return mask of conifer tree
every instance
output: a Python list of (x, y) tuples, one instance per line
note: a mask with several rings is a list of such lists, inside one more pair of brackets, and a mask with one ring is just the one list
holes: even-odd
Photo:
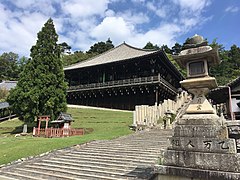
[(23, 71), (20, 75), (19, 80), (15, 89), (11, 90), (8, 99), (8, 101), (17, 115), (19, 116), (21, 120), (28, 121), (33, 121), (39, 115), (51, 115), (52, 120), (62, 111), (66, 111), (66, 91), (67, 85), (64, 81), (64, 74), (62, 62), (60, 58), (60, 47), (57, 45), (58, 37), (54, 27), (53, 20), (49, 19), (44, 25), (44, 26), (38, 34), (37, 37), (38, 37), (36, 45), (32, 46), (31, 50), (30, 59), (25, 66)]
[(114, 46), (111, 41), (109, 37), (108, 40), (105, 42), (101, 42), (103, 41), (94, 44), (94, 45), (90, 47), (89, 51), (85, 52), (89, 54), (93, 53), (100, 54), (109, 50), (115, 47)]

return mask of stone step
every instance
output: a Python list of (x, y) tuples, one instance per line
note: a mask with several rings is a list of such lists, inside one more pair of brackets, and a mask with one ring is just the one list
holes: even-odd
[(123, 141), (138, 140), (151, 140), (151, 139), (155, 141), (156, 140), (163, 141), (168, 138), (172, 136), (163, 136), (153, 135), (149, 135), (147, 136), (142, 136), (130, 137), (127, 139), (115, 139), (111, 141), (119, 141), (123, 142)]
[(21, 172), (14, 172), (4, 171), (6, 172), (1, 172), (1, 176), (4, 176), (5, 178), (8, 177), (13, 178), (15, 180), (45, 180), (45, 179), (38, 177), (30, 176), (27, 174), (25, 174)]
[(124, 148), (118, 148), (108, 147), (110, 148), (104, 147), (95, 147), (97, 148), (92, 147), (88, 147), (88, 148), (81, 149), (81, 152), (86, 152), (84, 151), (93, 152), (103, 152), (101, 151), (107, 152), (105, 151), (113, 153), (119, 153), (123, 154), (128, 153), (133, 154), (131, 153), (135, 154), (138, 153), (145, 154), (149, 155), (147, 154), (158, 155), (160, 152), (160, 150), (158, 149), (155, 150), (143, 149), (140, 150), (136, 148), (132, 148), (128, 149)]
[(161, 143), (162, 141), (162, 143), (168, 141), (169, 138), (160, 139), (154, 140), (150, 140), (154, 138), (154, 137), (151, 138), (147, 139), (146, 138), (144, 139), (135, 139), (137, 140), (133, 139), (125, 140), (126, 141), (121, 140), (117, 140), (109, 142), (101, 142), (95, 143), (92, 145), (103, 144), (118, 144), (116, 143), (121, 144), (127, 144), (125, 143), (129, 144), (136, 143), (134, 144), (140, 143), (138, 144), (145, 142), (149, 142), (147, 143), (153, 144), (157, 142), (157, 143)]
[(86, 156), (102, 158), (102, 157), (110, 159), (114, 158), (117, 159), (125, 159), (130, 160), (134, 159), (143, 160), (150, 160), (155, 159), (159, 156), (153, 155), (148, 155), (150, 156), (138, 154), (125, 154), (124, 156), (121, 154), (117, 154), (109, 153), (105, 152), (105, 153), (87, 152), (77, 151), (75, 152), (70, 153), (72, 154), (68, 154), (68, 156), (72, 156), (77, 157), (85, 156), (86, 158)]
[(88, 168), (79, 168), (66, 166), (54, 165), (47, 164), (47, 163), (43, 165), (42, 163), (38, 164), (37, 163), (33, 165), (26, 165), (25, 168), (37, 170), (39, 169), (47, 171), (52, 171), (56, 173), (61, 172), (63, 172), (70, 177), (73, 176), (80, 176), (84, 177), (84, 176), (88, 177), (88, 176), (97, 178), (114, 179), (124, 179), (124, 177), (125, 175), (128, 179), (132, 177), (133, 179), (136, 175), (130, 173), (124, 174), (126, 173), (120, 173), (111, 171), (107, 171), (99, 170)]
[[(108, 179), (109, 180), (116, 180), (116, 178), (105, 178), (100, 176), (96, 176), (80, 173), (73, 173), (63, 170), (56, 171), (48, 170), (48, 171), (43, 167), (44, 168), (40, 167), (36, 169), (32, 168), (16, 168), (14, 173), (24, 175), (26, 172), (28, 175), (28, 177), (35, 177), (39, 177), (39, 179), (40, 180), (67, 180), (63, 178), (66, 177), (69, 179), (74, 180), (80, 180), (78, 179), (85, 180), (96, 180), (94, 179), (104, 180)], [(17, 176), (16, 176), (15, 180), (20, 178)], [(23, 178), (21, 179), (27, 180), (27, 178)], [(42, 176), (44, 178), (41, 178), (38, 176)], [(55, 176), (60, 176), (59, 178)]]
[[(103, 172), (107, 171), (108, 172), (110, 171), (114, 173), (118, 173), (123, 174), (133, 171), (136, 167), (137, 166), (130, 166), (132, 167), (127, 166), (123, 167), (110, 166), (103, 166), (90, 164), (69, 163), (63, 162), (65, 163), (58, 161), (59, 162), (53, 161), (41, 161), (43, 162), (34, 163), (34, 165), (46, 166), (59, 167), (62, 169), (72, 168), (73, 169), (80, 169), (82, 170), (87, 169), (91, 169), (93, 171)], [(137, 170), (136, 172), (138, 172)]]
[(110, 156), (118, 157), (122, 156), (127, 157), (132, 157), (132, 158), (140, 156), (142, 158), (146, 158), (153, 157), (155, 158), (159, 156), (161, 154), (159, 153), (143, 152), (140, 151), (136, 153), (136, 151), (125, 151), (127, 152), (121, 151), (123, 152), (119, 151), (107, 151), (101, 150), (103, 151), (93, 150), (83, 150), (79, 151), (72, 151), (71, 154), (83, 154), (99, 156), (105, 156), (112, 157)]
[[(149, 149), (154, 148), (158, 148), (169, 144), (169, 141), (164, 141), (166, 142), (158, 143), (126, 143), (122, 144), (124, 143), (120, 144), (122, 143), (114, 144), (100, 144), (93, 146), (90, 147), (100, 147), (98, 146), (105, 147), (119, 147), (134, 148), (144, 149), (151, 148)], [(82, 147), (80, 148), (85, 148), (83, 147)]]
[(69, 177), (65, 175), (61, 174), (62, 175), (58, 174), (51, 172), (51, 173), (47, 171), (39, 171), (39, 169), (37, 170), (31, 170), (24, 167), (17, 167), (15, 170), (15, 172), (18, 172), (22, 174), (28, 175), (30, 177), (37, 177), (43, 179), (49, 179), (47, 180), (53, 179), (70, 180), (77, 179), (75, 178)]
[(4, 176), (4, 172), (1, 176), (0, 174), (0, 180), (16, 180), (16, 178), (10, 177), (8, 176), (10, 175)]
[(150, 166), (154, 164), (152, 163), (141, 162), (127, 161), (121, 161), (121, 162), (118, 160), (110, 160), (112, 161), (101, 159), (96, 159), (97, 161), (94, 160), (92, 161), (87, 158), (82, 157), (81, 159), (77, 158), (77, 159), (72, 158), (74, 159), (65, 159), (61, 157), (62, 158), (54, 157), (49, 159), (52, 160), (59, 160), (65, 162), (74, 162), (81, 163), (81, 162), (89, 164), (96, 164), (109, 165), (107, 164), (112, 165), (116, 165), (116, 164), (120, 166), (124, 166), (126, 165), (131, 167), (132, 166), (136, 167), (137, 166)]
[(59, 157), (69, 159), (77, 159), (75, 160), (82, 159), (89, 159), (89, 161), (101, 161), (103, 160), (112, 161), (112, 160), (124, 162), (135, 162), (151, 164), (155, 163), (157, 159), (157, 157), (155, 158), (142, 159), (138, 157), (139, 158), (128, 158), (120, 156), (121, 157), (116, 157), (114, 156), (110, 157), (102, 156), (86, 155), (74, 155), (70, 154), (72, 155), (67, 155), (57, 156)]
[[(78, 179), (85, 180), (96, 180), (94, 179), (103, 180), (107, 180), (105, 179), (112, 180), (116, 180), (116, 178), (111, 178), (103, 176), (99, 176), (88, 174), (83, 173), (79, 172), (80, 173), (73, 173), (68, 171), (70, 170), (58, 169), (53, 170), (51, 169), (47, 169), (44, 167), (29, 167), (27, 168), (16, 168), (16, 171), (21, 172), (26, 172), (30, 175), (28, 176), (43, 176), (44, 174), (44, 180), (68, 180), (64, 178), (66, 177), (72, 180), (80, 180)], [(57, 177), (55, 176), (59, 176), (59, 178)]]
[[(91, 144), (85, 145), (88, 146), (95, 146), (104, 145), (102, 146), (106, 145), (110, 145), (108, 144), (115, 145), (126, 145), (131, 146), (140, 145), (149, 144), (147, 145), (152, 145), (156, 144), (156, 142), (153, 142), (149, 141), (144, 143), (144, 142), (127, 141), (122, 141), (124, 142), (118, 141), (114, 141), (116, 142), (102, 142)], [(163, 143), (170, 141), (167, 139), (163, 141), (158, 141), (157, 140), (157, 144), (165, 144)]]
[[(134, 164), (124, 163), (119, 164), (119, 162), (114, 162), (116, 163), (110, 162), (105, 162), (89, 161), (82, 161), (82, 160), (77, 162), (77, 166), (86, 166), (84, 165), (93, 167), (97, 166), (108, 167), (112, 168), (111, 167), (127, 169), (131, 168), (135, 168), (138, 164)], [(76, 165), (76, 160), (69, 160), (58, 158), (50, 158), (52, 159), (47, 159), (40, 161), (43, 162), (54, 163), (68, 165)]]
[(9, 180), (17, 179), (22, 180), (40, 180), (44, 179), (49, 180), (57, 180), (55, 179), (68, 180), (84, 179), (93, 180), (118, 180), (148, 179), (152, 178), (153, 166), (158, 160), (158, 156), (160, 155), (160, 151), (168, 146), (170, 140), (168, 140), (172, 133), (170, 130), (152, 130), (150, 131), (145, 131), (126, 136), (111, 140), (99, 140), (90, 142), (83, 145), (78, 145), (60, 150), (57, 150), (45, 156), (39, 157), (35, 159), (25, 161), (19, 164), (5, 168), (0, 168), (0, 179)]

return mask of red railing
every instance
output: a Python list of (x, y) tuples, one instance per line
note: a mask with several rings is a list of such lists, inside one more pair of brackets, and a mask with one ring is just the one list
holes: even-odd
[(82, 129), (67, 128), (69, 129), (63, 128), (55, 128), (39, 129), (34, 127), (33, 134), (34, 135), (40, 137), (64, 137), (80, 135), (84, 135), (84, 129), (80, 128)]

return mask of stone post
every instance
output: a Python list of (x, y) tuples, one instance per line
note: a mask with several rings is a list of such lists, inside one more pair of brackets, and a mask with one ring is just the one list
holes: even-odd
[(135, 126), (136, 128), (137, 124), (137, 111), (135, 111), (137, 110), (133, 111), (133, 126)]
[(27, 124), (24, 124), (23, 128), (23, 132), (21, 133), (25, 133), (23, 134), (27, 133)]

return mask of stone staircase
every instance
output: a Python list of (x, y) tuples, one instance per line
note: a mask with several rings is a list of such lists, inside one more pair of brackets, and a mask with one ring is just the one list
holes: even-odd
[(161, 149), (168, 147), (168, 139), (171, 135), (171, 130), (154, 129), (149, 131), (143, 131), (130, 135), (111, 140), (100, 140), (60, 150), (57, 150), (46, 155), (28, 160), (8, 166), (2, 167), (0, 170), (0, 179), (7, 180), (19, 179), (30, 180), (54, 180), (59, 179), (63, 180), (90, 179), (95, 180), (97, 179), (102, 180), (145, 179), (150, 179), (153, 175), (153, 166), (158, 163), (158, 159)]

